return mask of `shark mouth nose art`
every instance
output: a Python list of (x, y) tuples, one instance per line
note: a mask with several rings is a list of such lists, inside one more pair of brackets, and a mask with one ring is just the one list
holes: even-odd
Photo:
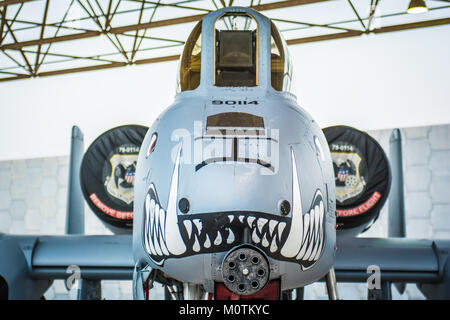
[(291, 217), (261, 212), (247, 211), (231, 211), (178, 215), (177, 208), (178, 181), (181, 145), (176, 160), (171, 183), (168, 204), (165, 210), (161, 204), (153, 182), (148, 189), (144, 206), (145, 218), (144, 229), (144, 242), (147, 253), (157, 265), (163, 265), (164, 261), (169, 258), (183, 257), (197, 254), (227, 251), (240, 244), (247, 243), (253, 244), (263, 251), (270, 257), (277, 259), (299, 263), (304, 271), (309, 268), (321, 257), (324, 244), (324, 201), (321, 191), (317, 189), (309, 210), (303, 215), (294, 153), (292, 153), (293, 204)]

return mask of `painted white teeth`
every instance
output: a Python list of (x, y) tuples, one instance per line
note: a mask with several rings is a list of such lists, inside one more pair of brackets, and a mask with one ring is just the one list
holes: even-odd
[(151, 199), (150, 204), (150, 208), (148, 220), (149, 222), (148, 229), (148, 233), (147, 238), (149, 243), (150, 249), (151, 254), (155, 255), (156, 253), (156, 251), (153, 242), (153, 237), (152, 239), (154, 232), (154, 214), (155, 200)]
[(158, 224), (156, 220), (157, 218), (157, 216), (155, 216), (155, 222), (153, 234), (153, 242), (155, 249), (156, 253), (158, 256), (162, 256), (162, 252), (160, 246), (158, 236), (159, 231), (158, 228)]
[(296, 257), (297, 260), (301, 260), (303, 257), (307, 248), (306, 244), (304, 244), (301, 249), (299, 253)]
[(320, 210), (319, 205), (316, 205), (314, 209), (315, 211), (315, 225), (318, 230), (320, 215)]
[(180, 161), (181, 151), (182, 145), (180, 144), (174, 168), (174, 171), (172, 176), (169, 194), (169, 199), (166, 212), (166, 223), (165, 234), (169, 235), (171, 236), (166, 238), (166, 244), (169, 251), (173, 255), (179, 255), (183, 254), (186, 250), (186, 246), (182, 238), (179, 228), (178, 223), (177, 208), (178, 186), (179, 167)]
[(161, 231), (159, 234), (159, 241), (161, 248), (163, 254), (167, 256), (171, 253), (168, 252), (168, 250), (165, 244), (165, 241), (163, 232)]
[(314, 254), (313, 259), (315, 261), (317, 261), (320, 255), (322, 246), (323, 238), (322, 233), (319, 237), (316, 253)]
[(193, 247), (193, 249), (195, 252), (199, 252), (200, 250), (200, 245), (196, 234), (195, 236), (195, 241)]
[(319, 246), (321, 229), (320, 220), (320, 210), (319, 205), (316, 205), (314, 209), (314, 215), (315, 225), (313, 241), (314, 241), (314, 247), (309, 257), (309, 261), (313, 261), (316, 255)]
[(198, 234), (201, 234), (202, 226), (202, 221), (201, 223), (200, 219), (194, 219), (193, 222), (197, 228), (198, 232)]
[(235, 238), (233, 231), (230, 228), (229, 230), (229, 234), (227, 240), (227, 244), (230, 244), (234, 242)]
[(303, 260), (309, 260), (309, 258), (311, 254), (312, 250), (314, 246), (314, 241), (310, 241), (308, 244), (308, 248), (306, 252), (304, 258), (303, 256)]
[[(310, 222), (309, 231), (309, 235), (307, 239), (305, 240), (309, 248), (314, 242), (316, 229), (315, 222), (315, 213), (314, 209), (311, 209), (310, 211), (309, 218)], [(305, 261), (306, 260), (309, 258), (309, 254), (307, 257), (304, 257)], [(311, 252), (309, 252), (310, 255)], [(308, 253), (308, 249), (307, 252)]]
[(218, 231), (215, 239), (214, 242), (215, 245), (220, 245), (222, 242), (222, 237), (219, 231)]
[(281, 241), (281, 238), (284, 230), (286, 226), (286, 223), (284, 222), (280, 222), (278, 225), (278, 233), (277, 231), (278, 236), (278, 240)]
[(272, 237), (274, 229), (275, 229), (278, 223), (276, 220), (270, 220), (269, 223), (269, 232), (271, 237)]
[[(146, 208), (145, 206), (146, 212), (146, 224), (145, 229), (146, 233), (144, 238), (145, 240), (145, 245), (148, 252), (152, 253), (151, 247), (150, 245), (151, 241), (149, 241), (150, 229), (150, 202), (146, 203)], [(147, 197), (149, 198), (149, 194)]]
[[(165, 227), (165, 218), (166, 214), (164, 210), (160, 207), (158, 208), (160, 208), (158, 212), (157, 213), (155, 209), (155, 215), (159, 215), (157, 219), (158, 223), (155, 228), (157, 231), (156, 235), (157, 234), (159, 241), (161, 251), (163, 255), (167, 255), (171, 254), (169, 253), (165, 244), (165, 233), (164, 235)], [(156, 210), (156, 205), (155, 208)]]
[(189, 239), (191, 238), (192, 232), (192, 224), (190, 220), (184, 220), (183, 222), (187, 232)]
[(308, 261), (313, 261), (315, 257), (316, 253), (318, 249), (319, 241), (319, 239), (316, 239), (318, 240), (314, 242), (312, 251), (309, 257)]
[[(318, 260), (322, 250), (323, 242), (323, 230), (320, 230), (319, 235), (319, 242), (318, 249), (314, 258), (315, 262), (316, 261)], [(324, 207), (323, 200), (322, 202), (321, 200), (319, 207), (320, 216), (319, 219), (319, 225), (321, 229), (323, 225)]]
[(253, 223), (255, 219), (255, 217), (251, 216), (247, 218), (247, 222), (249, 227), (252, 228), (253, 228)]
[(166, 214), (164, 210), (165, 209), (160, 208), (159, 213), (159, 219), (161, 234), (162, 238), (164, 238), (164, 243), (165, 241), (165, 232), (164, 234), (165, 228), (165, 218)]
[(206, 234), (206, 239), (203, 246), (206, 248), (210, 248), (211, 244), (208, 234)]
[(303, 217), (304, 223), (303, 236), (302, 245), (306, 244), (306, 243), (308, 239), (306, 238), (310, 235), (308, 234), (309, 228), (310, 217), (309, 213), (306, 213)]
[(259, 218), (257, 221), (257, 227), (259, 231), (260, 235), (262, 232), (262, 230), (265, 225), (266, 224), (268, 220), (264, 218)]
[[(320, 231), (318, 226), (316, 223), (316, 229), (314, 233), (314, 236), (312, 240), (312, 250), (308, 258), (308, 261), (313, 261), (316, 255), (319, 245), (320, 240), (319, 237), (320, 237), (319, 235)], [(318, 215), (318, 211), (315, 211), (317, 215)]]
[[(174, 168), (169, 193), (169, 200), (167, 206), (167, 212), (162, 208), (160, 204), (153, 199), (150, 200), (146, 197), (146, 204), (149, 208), (148, 213), (149, 217), (147, 217), (148, 225), (147, 233), (148, 235), (148, 248), (150, 254), (159, 256), (180, 255), (186, 251), (186, 246), (182, 238), (178, 224), (177, 207), (178, 185), (178, 177), (181, 149), (181, 144), (180, 144), (177, 157)], [(152, 183), (149, 188), (156, 194), (155, 186)], [(186, 226), (189, 234), (191, 227)], [(166, 234), (170, 234), (170, 237), (166, 238)]]
[(258, 237), (256, 233), (256, 229), (254, 229), (252, 235), (252, 239), (254, 243), (258, 244), (260, 242), (260, 238)]
[(303, 233), (302, 246), (300, 251), (296, 257), (297, 260), (299, 260), (303, 259), (308, 246), (308, 243), (306, 238), (308, 235), (307, 230), (308, 232), (309, 222), (309, 213), (308, 213), (303, 216), (304, 228)]
[(160, 227), (159, 220), (159, 216), (160, 208), (159, 204), (156, 204), (154, 210), (154, 228), (155, 232), (158, 232), (159, 230), (159, 225)]
[(150, 217), (149, 232), (149, 238), (150, 246), (152, 254), (156, 254), (156, 250), (154, 245), (153, 236), (155, 232), (155, 213), (154, 215), (155, 210), (155, 206), (156, 204), (154, 199), (151, 199), (150, 204), (150, 214), (149, 212)]
[(149, 194), (147, 194), (145, 201), (145, 206), (147, 216), (149, 214), (151, 199)]
[(316, 247), (310, 258), (311, 259), (315, 261), (318, 260), (321, 250), (323, 238), (323, 232), (322, 228), (323, 214), (324, 207), (323, 206), (323, 201), (320, 201), (320, 203), (318, 209), (319, 214), (318, 215), (318, 226), (319, 226), (318, 230), (318, 234)]
[[(243, 225), (248, 224), (252, 233), (251, 238), (253, 243), (269, 249), (271, 253), (279, 252), (283, 257), (312, 262), (319, 260), (324, 242), (323, 230), (324, 210), (324, 204), (322, 200), (307, 213), (303, 215), (296, 165), (294, 155), (291, 149), (293, 182), (293, 197), (292, 216), (288, 234), (283, 238), (287, 238), (283, 245), (279, 248), (287, 223), (262, 217), (248, 216), (244, 214), (227, 214), (230, 226), (236, 217)], [(178, 225), (177, 204), (178, 175), (181, 147), (180, 148), (171, 183), (167, 211), (165, 211), (159, 203), (148, 194), (145, 199), (145, 226), (146, 234), (144, 246), (150, 255), (164, 257), (183, 254), (187, 250), (186, 245), (182, 239)], [(192, 251), (198, 253), (203, 248), (209, 248), (213, 245), (219, 246), (224, 242), (231, 244), (236, 241), (234, 230), (227, 228), (226, 240), (219, 230), (214, 238), (205, 233), (205, 238), (201, 237), (203, 224), (202, 219), (182, 220), (189, 239), (193, 239)], [(318, 190), (316, 197), (322, 194)], [(166, 234), (170, 234), (171, 238), (166, 238)], [(200, 239), (204, 239), (204, 243), (200, 243)]]
[[(322, 250), (323, 242), (323, 225), (324, 207), (322, 199), (317, 206), (311, 209), (310, 212), (304, 215), (304, 234), (302, 244), (302, 248), (296, 258), (296, 259), (306, 261), (317, 261), (319, 258)], [(321, 195), (319, 190), (316, 196)]]
[(160, 227), (159, 218), (159, 214), (160, 208), (158, 203), (155, 204), (153, 215), (154, 213), (154, 217), (153, 224), (154, 222), (153, 229), (153, 241), (156, 252), (156, 253), (158, 256), (162, 256), (162, 252), (159, 241)]
[(154, 212), (154, 210), (156, 203), (154, 199), (151, 199), (150, 204), (150, 212)]
[(270, 247), (270, 252), (272, 252), (272, 253), (276, 251), (278, 248), (276, 244), (276, 241), (275, 236), (272, 240)]
[(264, 247), (268, 247), (269, 245), (269, 243), (267, 239), (266, 235), (265, 233), (262, 240), (262, 244)]
[(281, 254), (285, 257), (290, 258), (295, 257), (301, 248), (302, 241), (303, 237), (303, 229), (302, 208), (300, 190), (299, 186), (298, 177), (295, 158), (293, 150), (291, 148), (292, 175), (292, 196), (293, 200), (292, 211), (291, 224), (289, 232), (286, 241), (281, 249)]
[[(323, 244), (323, 219), (324, 211), (321, 190), (317, 190), (314, 200), (321, 199), (320, 203), (309, 210), (311, 211), (303, 215), (300, 190), (299, 187), (297, 169), (293, 150), (291, 148), (292, 170), (292, 215), (290, 229), (286, 241), (280, 251), (281, 255), (287, 258), (295, 257), (299, 260), (305, 260), (314, 261), (319, 258)], [(280, 228), (284, 229), (285, 225), (280, 222), (278, 225), (278, 239), (281, 240), (282, 232)], [(269, 222), (269, 233), (273, 230)], [(271, 249), (274, 243), (272, 240)]]
[(324, 212), (324, 205), (323, 201), (320, 201), (319, 208), (320, 208), (321, 218), (323, 216)]

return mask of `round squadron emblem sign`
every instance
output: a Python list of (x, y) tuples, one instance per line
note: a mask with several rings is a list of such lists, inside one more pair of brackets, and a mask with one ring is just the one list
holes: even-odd
[(134, 183), (138, 156), (142, 142), (148, 129), (147, 127), (136, 125), (128, 125), (114, 128), (102, 134), (90, 145), (83, 158), (80, 173), (80, 178), (82, 190), (85, 198), (93, 212), (114, 232), (118, 232), (122, 230), (127, 230), (131, 231), (133, 218)]
[(352, 229), (358, 227), (363, 228), (359, 231), (367, 230), (377, 218), (389, 192), (391, 180), (390, 167), (385, 152), (375, 139), (366, 133), (347, 126), (334, 126), (323, 130), (329, 145), (334, 168), (336, 192), (336, 217), (338, 229)]
[(366, 188), (367, 184), (367, 164), (358, 148), (351, 144), (344, 141), (339, 141), (329, 145), (332, 158), (335, 176), (336, 190), (336, 199), (341, 204), (349, 204), (354, 202), (362, 195)]
[(125, 144), (116, 148), (108, 157), (103, 168), (103, 179), (106, 190), (112, 201), (113, 201), (119, 204), (123, 202), (129, 205), (133, 202), (134, 195), (133, 191), (137, 160), (140, 148), (141, 147), (131, 144)]

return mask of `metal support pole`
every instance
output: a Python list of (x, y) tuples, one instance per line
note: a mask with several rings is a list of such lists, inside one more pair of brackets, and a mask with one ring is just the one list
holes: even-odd
[(392, 177), (391, 193), (389, 199), (388, 237), (406, 237), (404, 189), (403, 167), (402, 162), (402, 145), (401, 133), (399, 129), (394, 129), (390, 138), (390, 151), (389, 149), (391, 167)]
[(80, 169), (84, 151), (83, 142), (83, 134), (77, 126), (73, 126), (72, 129), (71, 144), (69, 173), (68, 186), (68, 190), (65, 233), (68, 234), (84, 234), (84, 205), (85, 205), (81, 189), (80, 180)]
[[(68, 196), (66, 216), (66, 224), (65, 233), (71, 235), (80, 235), (84, 234), (85, 220), (85, 213), (84, 209), (85, 205), (82, 193), (80, 181), (80, 170), (84, 152), (84, 135), (77, 125), (72, 127), (71, 143), (70, 160), (68, 186)], [(84, 279), (80, 279), (80, 288), (78, 291), (77, 300), (94, 300), (101, 299), (101, 280)], [(81, 270), (81, 277), (83, 274), (83, 270)]]
[[(402, 140), (400, 131), (398, 128), (393, 130), (390, 139), (390, 149), (389, 151), (391, 167), (392, 177), (391, 193), (389, 199), (388, 233), (388, 237), (400, 237), (402, 238), (406, 237), (405, 209), (404, 192), (404, 183), (402, 157)], [(394, 283), (394, 284), (401, 295), (405, 290), (405, 283)]]

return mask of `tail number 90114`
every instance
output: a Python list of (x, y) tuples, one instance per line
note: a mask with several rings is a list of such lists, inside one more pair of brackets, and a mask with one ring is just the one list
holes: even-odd
[(253, 101), (241, 100), (213, 100), (212, 103), (214, 105), (258, 105), (258, 101), (254, 100)]

